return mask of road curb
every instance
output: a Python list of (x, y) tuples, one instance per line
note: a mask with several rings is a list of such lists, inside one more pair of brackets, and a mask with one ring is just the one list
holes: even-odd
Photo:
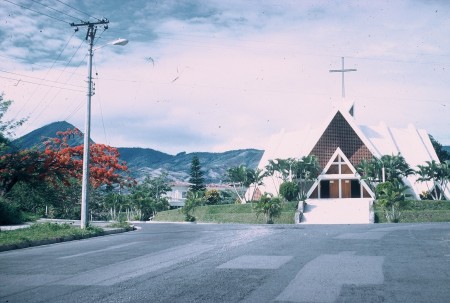
[[(75, 236), (59, 237), (59, 238), (40, 240), (27, 242), (23, 242), (18, 244), (8, 245), (0, 245), (0, 252), (26, 248), (45, 245), (53, 244), (72, 241), (104, 236), (114, 234), (127, 232), (128, 230), (124, 228), (105, 228), (102, 233), (97, 235)], [(133, 229), (134, 231), (134, 226)]]

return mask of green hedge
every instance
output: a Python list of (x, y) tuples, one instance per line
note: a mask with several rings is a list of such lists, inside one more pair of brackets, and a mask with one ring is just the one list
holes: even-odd
[[(247, 204), (237, 204), (219, 205), (201, 206), (195, 209), (194, 214), (198, 222), (213, 223), (236, 223), (259, 224), (265, 224), (265, 219), (263, 215), (259, 215), (258, 219), (251, 203)], [(282, 213), (280, 217), (274, 220), (274, 224), (293, 224), (295, 211), (297, 207), (297, 202), (289, 202), (284, 205)], [(183, 222), (185, 216), (176, 209), (158, 213), (153, 220), (155, 221), (170, 222)]]
[[(406, 223), (429, 222), (450, 222), (450, 201), (421, 200), (419, 201), (413, 200), (409, 200), (404, 202), (402, 206), (399, 210), (400, 214), (399, 223)], [(386, 223), (387, 221), (385, 215), (383, 211), (375, 202), (374, 207), (376, 222), (381, 223)]]
[(22, 215), (18, 207), (12, 204), (0, 197), (0, 225), (11, 225), (18, 224), (22, 223), (23, 220)]
[(82, 229), (66, 224), (44, 223), (36, 223), (27, 228), (8, 231), (0, 231), (0, 246), (5, 245), (15, 245), (28, 244), (34, 241), (53, 240), (60, 240), (69, 239), (67, 240), (80, 239), (103, 234), (103, 230), (97, 227), (91, 226), (86, 229)]

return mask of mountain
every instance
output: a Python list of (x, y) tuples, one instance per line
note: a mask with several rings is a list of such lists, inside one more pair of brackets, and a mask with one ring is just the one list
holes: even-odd
[(221, 153), (212, 153), (204, 152), (188, 153), (182, 152), (174, 156), (150, 149), (138, 148), (118, 148), (122, 160), (126, 161), (130, 171), (134, 177), (139, 179), (148, 175), (153, 176), (157, 175), (164, 171), (168, 173), (170, 179), (174, 181), (188, 181), (191, 162), (194, 156), (198, 157), (203, 170), (206, 183), (219, 183), (225, 180), (225, 173), (228, 168), (243, 165), (252, 168), (256, 168), (263, 154), (263, 150), (251, 149), (233, 150)]
[(444, 151), (445, 149), (449, 154), (450, 152), (450, 146), (443, 146)]
[[(65, 121), (59, 121), (44, 126), (29, 133), (17, 139), (12, 142), (13, 146), (20, 149), (27, 149), (37, 147), (42, 149), (46, 147), (42, 144), (48, 139), (57, 137), (57, 132), (62, 131), (66, 131), (71, 129), (75, 129), (76, 127), (69, 123)], [(75, 146), (83, 144), (83, 137), (79, 136), (75, 136), (68, 139), (68, 144), (71, 146)]]
[[(156, 176), (163, 172), (167, 172), (169, 178), (173, 181), (188, 181), (191, 162), (194, 155), (198, 157), (203, 170), (206, 183), (219, 183), (223, 181), (225, 177), (225, 173), (228, 168), (243, 165), (252, 168), (256, 168), (263, 154), (263, 150), (251, 149), (233, 150), (221, 153), (198, 152), (194, 153), (181, 152), (176, 155), (172, 155), (148, 148), (135, 148), (119, 147), (120, 159), (126, 162), (132, 176), (140, 180), (148, 176)], [(47, 139), (56, 137), (57, 132), (76, 128), (71, 124), (64, 121), (59, 121), (47, 125), (33, 131), (13, 141), (13, 145), (21, 149), (25, 149), (35, 147), (44, 148), (43, 142)], [(83, 137), (76, 136), (68, 140), (69, 146), (75, 146), (83, 144)]]

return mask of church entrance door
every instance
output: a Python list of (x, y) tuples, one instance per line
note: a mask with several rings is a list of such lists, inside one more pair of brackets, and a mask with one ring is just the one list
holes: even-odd
[(340, 198), (339, 195), (339, 184), (340, 180), (330, 180), (330, 198)]

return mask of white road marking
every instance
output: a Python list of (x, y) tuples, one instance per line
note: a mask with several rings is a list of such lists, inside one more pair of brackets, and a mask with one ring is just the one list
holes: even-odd
[(383, 268), (384, 257), (378, 256), (357, 256), (350, 254), (341, 254), (337, 255), (321, 255), (304, 266), (290, 283), (276, 299), (277, 301), (300, 302), (334, 302), (338, 297), (343, 285), (359, 285), (382, 284), (384, 281)]
[(378, 231), (374, 230), (376, 231), (371, 231), (359, 233), (345, 233), (335, 237), (335, 239), (343, 239), (362, 240), (379, 240), (383, 238), (388, 232), (386, 231)]
[(116, 245), (101, 249), (77, 254), (60, 257), (57, 259), (66, 259), (78, 257), (87, 255), (91, 254), (95, 254), (101, 252), (117, 249), (140, 243), (142, 243), (142, 241), (138, 241), (134, 242), (131, 242), (123, 244)]
[(245, 255), (240, 257), (239, 257), (229, 261), (217, 267), (217, 268), (222, 269), (277, 269), (292, 259), (292, 256), (272, 256), (250, 255)]
[(186, 261), (214, 248), (214, 245), (191, 244), (175, 247), (155, 253), (102, 267), (97, 268), (93, 270), (81, 273), (70, 278), (59, 281), (57, 284), (62, 285), (98, 285), (109, 286), (152, 272)]

